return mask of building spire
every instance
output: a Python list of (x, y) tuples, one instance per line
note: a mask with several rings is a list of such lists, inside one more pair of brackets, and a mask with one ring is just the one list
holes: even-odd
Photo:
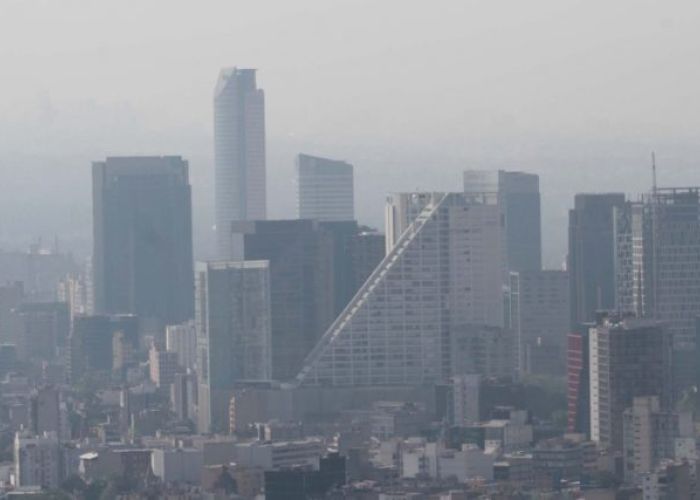
[(652, 194), (655, 196), (657, 192), (657, 179), (656, 168), (655, 153), (653, 150), (651, 154), (652, 164)]

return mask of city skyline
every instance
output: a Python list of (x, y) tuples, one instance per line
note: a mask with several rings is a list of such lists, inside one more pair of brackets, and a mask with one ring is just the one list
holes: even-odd
[[(187, 5), (157, 0), (144, 5), (55, 3), (8, 0), (0, 20), (0, 54), (10, 77), (0, 104), (0, 338), (0, 498), (247, 500), (569, 499), (684, 500), (700, 497), (700, 179), (697, 168), (699, 122), (693, 111), (700, 7), (687, 0), (672, 8), (626, 0), (603, 7), (585, 2), (489, 3), (448, 0), (442, 3), (301, 0), (297, 3)], [(33, 106), (32, 94), (49, 87)]]
[[(359, 220), (368, 225), (380, 226), (385, 192), (396, 191), (454, 191), (464, 168), (525, 170), (542, 176), (545, 265), (559, 268), (566, 250), (565, 215), (574, 192), (604, 191), (608, 182), (623, 184), (626, 194), (643, 193), (651, 183), (648, 152), (657, 150), (660, 185), (693, 185), (698, 124), (685, 100), (697, 79), (689, 52), (696, 46), (694, 25), (700, 13), (692, 2), (682, 1), (669, 13), (652, 4), (637, 8), (632, 21), (621, 5), (612, 10), (591, 4), (568, 9), (551, 0), (526, 7), (515, 2), (506, 10), (448, 0), (445, 12), (426, 5), (382, 5), (396, 33), (398, 46), (385, 39), (385, 29), (361, 14), (367, 6), (342, 5), (340, 17), (316, 0), (306, 0), (310, 16), (285, 5), (265, 13), (263, 6), (247, 6), (253, 12), (246, 22), (231, 13), (233, 7), (220, 2), (207, 11), (184, 5), (174, 7), (159, 0), (143, 8), (143, 17), (127, 18), (122, 6), (109, 0), (101, 9), (71, 4), (30, 11), (30, 2), (11, 6), (1, 21), (8, 72), (25, 77), (9, 82), (0, 115), (0, 178), (10, 191), (0, 202), (0, 211), (11, 210), (21, 192), (30, 205), (0, 227), (0, 247), (22, 251), (41, 236), (48, 243), (59, 232), (63, 247), (83, 256), (89, 254), (90, 183), (84, 179), (85, 164), (104, 155), (180, 154), (190, 160), (193, 189), (195, 245), (198, 258), (209, 258), (213, 251), (213, 166), (212, 90), (217, 73), (225, 66), (257, 67), (267, 93), (276, 97), (268, 103), (268, 210), (272, 219), (294, 213), (294, 193), (288, 190), (298, 152), (349, 160), (356, 168)], [(129, 42), (96, 27), (108, 24), (107, 15), (131, 25)], [(316, 44), (311, 31), (289, 29), (290, 19), (304, 27), (318, 19), (328, 32), (324, 44)], [(158, 19), (159, 6), (169, 9), (171, 22), (155, 31), (149, 19)], [(53, 34), (50, 45), (61, 57), (44, 50), (41, 20)], [(494, 36), (505, 24), (522, 44)], [(20, 30), (9, 20), (36, 17), (29, 30)], [(92, 48), (82, 48), (83, 38), (74, 34), (91, 32)], [(281, 43), (249, 44), (263, 34)], [(81, 11), (101, 22), (83, 24)], [(116, 84), (125, 74), (139, 74), (139, 78)], [(678, 94), (660, 91), (680, 85), (686, 89)], [(583, 96), (570, 94), (577, 85), (585, 86)], [(345, 36), (357, 40), (357, 47), (341, 43)], [(357, 26), (366, 27), (366, 37), (355, 37)], [(52, 180), (27, 190), (36, 178)], [(584, 66), (565, 54), (582, 54)], [(305, 60), (290, 53), (313, 55)], [(627, 35), (620, 44), (620, 26)], [(560, 24), (572, 30), (552, 29)], [(139, 42), (149, 48), (136, 51)], [(429, 60), (432, 72), (423, 70)]]

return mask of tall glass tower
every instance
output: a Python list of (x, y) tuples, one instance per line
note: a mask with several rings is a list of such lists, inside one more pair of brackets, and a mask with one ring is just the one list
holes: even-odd
[(215, 210), (218, 258), (243, 258), (241, 245), (236, 244), (235, 237), (231, 235), (230, 226), (231, 221), (266, 219), (266, 174), (264, 92), (256, 87), (256, 69), (228, 68), (221, 70), (214, 94), (215, 177)]

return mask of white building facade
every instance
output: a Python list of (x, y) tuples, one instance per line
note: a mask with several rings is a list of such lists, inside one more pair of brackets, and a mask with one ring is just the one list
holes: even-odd
[(310, 353), (297, 379), (298, 383), (308, 385), (363, 386), (400, 384), (415, 385), (445, 381), (452, 376), (451, 341), (453, 334), (475, 324), (504, 327), (504, 298), (507, 276), (504, 248), (504, 228), (499, 205), (495, 196), (467, 195), (460, 193), (429, 193), (401, 196), (397, 198), (406, 202), (401, 210), (387, 210), (388, 220), (395, 229), (405, 224), (406, 213), (420, 212), (405, 230), (393, 231), (399, 236), (384, 259)]
[(229, 226), (232, 221), (243, 220), (261, 220), (266, 218), (266, 170), (264, 92), (256, 86), (256, 69), (241, 69), (236, 67), (223, 69), (220, 73), (214, 93), (215, 184), (215, 203), (218, 253), (218, 257), (223, 259), (242, 258), (240, 254), (242, 250), (232, 238)]
[(314, 219), (324, 221), (350, 221), (355, 219), (354, 208), (353, 166), (347, 162), (301, 154), (297, 158), (297, 213), (299, 219)]

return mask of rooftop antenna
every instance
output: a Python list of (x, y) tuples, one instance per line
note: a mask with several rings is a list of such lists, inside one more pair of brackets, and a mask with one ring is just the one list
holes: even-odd
[[(652, 303), (648, 313), (656, 315), (657, 311), (657, 301), (658, 265), (657, 255), (658, 253), (658, 231), (660, 202), (657, 193), (657, 178), (656, 171), (655, 152), (652, 151), (651, 155), (652, 159), (652, 204), (651, 208), (652, 218), (652, 252), (651, 261), (652, 267), (651, 288), (651, 297)], [(644, 301), (642, 299), (642, 312), (646, 313), (644, 305)]]
[(652, 192), (654, 196), (656, 195), (657, 191), (657, 180), (656, 167), (655, 156), (655, 152), (652, 151), (651, 155), (652, 161)]

